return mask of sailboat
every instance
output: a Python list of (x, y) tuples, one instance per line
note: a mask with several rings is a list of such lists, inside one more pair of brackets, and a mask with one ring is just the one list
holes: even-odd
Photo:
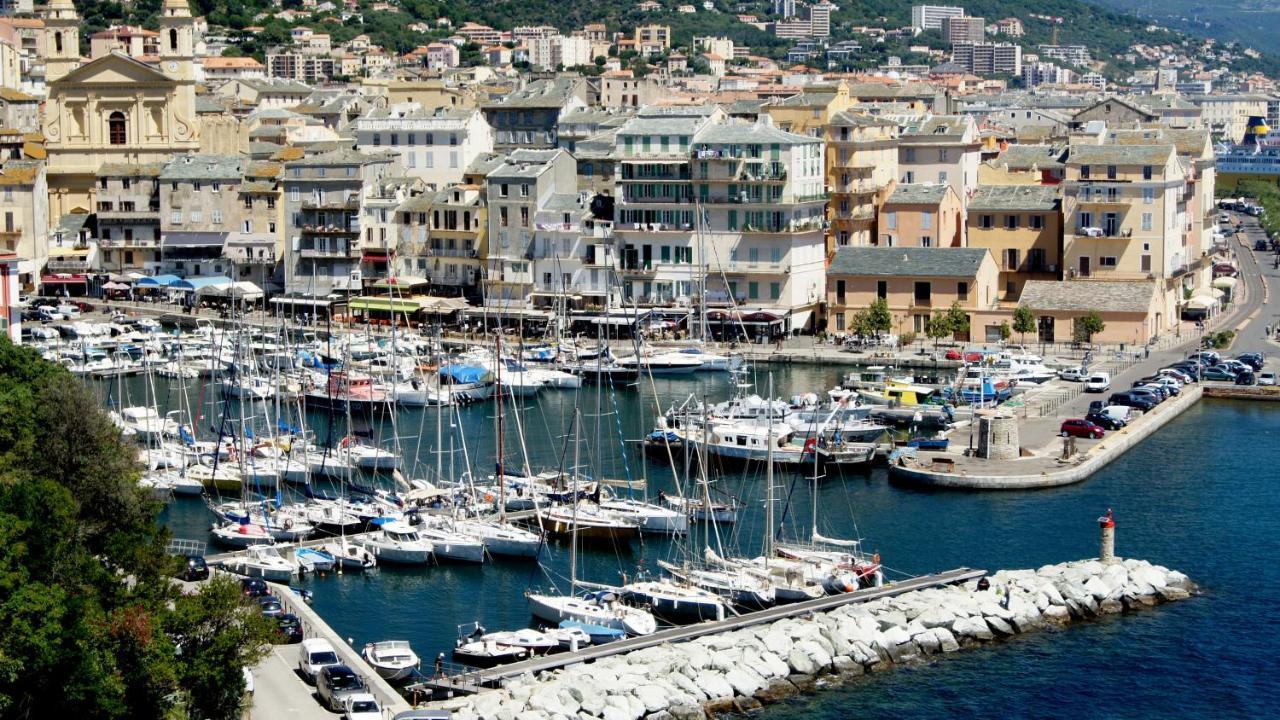
[[(656, 618), (650, 612), (624, 604), (617, 593), (607, 590), (587, 592), (580, 596), (576, 595), (578, 582), (576, 577), (579, 527), (575, 519), (571, 522), (570, 575), (570, 595), (560, 595), (529, 593), (527, 597), (531, 613), (539, 619), (557, 625), (566, 620), (587, 625), (595, 625), (637, 636), (653, 634), (657, 628)], [(574, 465), (572, 470), (575, 494), (579, 475), (579, 457), (581, 417), (580, 409), (574, 408)], [(575, 502), (571, 507), (576, 516), (579, 504)]]

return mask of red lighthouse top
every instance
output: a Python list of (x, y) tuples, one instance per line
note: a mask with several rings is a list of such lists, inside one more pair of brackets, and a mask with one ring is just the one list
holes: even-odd
[(1108, 508), (1106, 514), (1097, 520), (1102, 528), (1114, 528), (1116, 524), (1114, 518), (1112, 509)]

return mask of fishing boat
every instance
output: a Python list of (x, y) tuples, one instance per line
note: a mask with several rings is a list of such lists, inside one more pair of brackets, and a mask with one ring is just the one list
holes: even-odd
[(858, 396), (863, 402), (875, 405), (916, 406), (927, 403), (934, 393), (935, 389), (927, 386), (905, 383), (899, 380), (888, 379), (882, 389), (860, 389), (856, 391)]
[(360, 537), (357, 542), (374, 555), (379, 561), (400, 564), (427, 564), (432, 562), (434, 546), (432, 542), (423, 538), (415, 528), (398, 520), (381, 525), (380, 529)]
[(389, 640), (366, 644), (363, 649), (361, 655), (374, 669), (380, 677), (390, 682), (394, 682), (407, 679), (420, 667), (420, 660), (407, 641)]

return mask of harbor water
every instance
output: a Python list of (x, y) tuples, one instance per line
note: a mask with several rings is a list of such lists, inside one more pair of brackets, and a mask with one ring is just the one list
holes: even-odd
[[(882, 470), (834, 474), (818, 483), (819, 526), (823, 535), (864, 538), (866, 551), (880, 553), (891, 578), (959, 567), (1023, 568), (1097, 555), (1096, 516), (1113, 507), (1119, 522), (1117, 554), (1142, 558), (1185, 572), (1205, 589), (1202, 597), (1149, 612), (1078, 625), (1063, 632), (1040, 633), (919, 667), (876, 676), (766, 710), (764, 717), (951, 717), (961, 714), (1006, 716), (1192, 717), (1211, 713), (1233, 717), (1272, 716), (1277, 705), (1269, 680), (1278, 670), (1271, 646), (1280, 633), (1273, 600), (1280, 594), (1280, 573), (1273, 560), (1280, 550), (1280, 497), (1273, 486), (1280, 455), (1274, 440), (1280, 419), (1269, 405), (1205, 400), (1083, 484), (1047, 491), (998, 493), (927, 492), (893, 485)], [(425, 660), (451, 649), (460, 625), (478, 621), (490, 630), (524, 627), (531, 621), (523, 594), (530, 589), (568, 588), (568, 546), (550, 543), (539, 563), (500, 560), (480, 566), (447, 564), (426, 568), (381, 567), (374, 573), (310, 577), (302, 582), (315, 594), (314, 608), (341, 634), (357, 645), (387, 639), (407, 639)], [(670, 467), (640, 455), (632, 442), (652, 428), (655, 405), (664, 409), (692, 394), (723, 400), (732, 390), (722, 374), (700, 374), (691, 379), (658, 379), (650, 387), (543, 391), (538, 398), (507, 407), (506, 463), (518, 467), (526, 455), (533, 471), (569, 466), (566, 440), (576, 405), (581, 410), (584, 472), (612, 478), (649, 479), (649, 495), (674, 488)], [(647, 537), (626, 547), (589, 547), (579, 553), (578, 576), (606, 583), (701, 549), (705, 542), (758, 554), (762, 536), (763, 472), (727, 473), (716, 485), (745, 502), (740, 523), (709, 538), (698, 532), (682, 542)], [(494, 472), (494, 403), (488, 403), (460, 409), (445, 437), (441, 467), (458, 478), (469, 465), (478, 480)], [(436, 410), (399, 412), (394, 432), (388, 421), (376, 421), (370, 430), (389, 444), (397, 435), (410, 477), (435, 478)], [(783, 536), (807, 535), (811, 521), (809, 480), (797, 474), (779, 473), (775, 481)], [(781, 367), (774, 370), (775, 395), (825, 391), (844, 371), (833, 367)], [(178, 498), (161, 518), (177, 537), (207, 540), (211, 515), (200, 501)], [(208, 414), (199, 425), (207, 431), (220, 410), (206, 404), (216, 393), (192, 380), (187, 392)], [(321, 439), (342, 434), (315, 415), (307, 421)], [(161, 384), (160, 400), (172, 407), (178, 390)], [(125, 391), (141, 402), (139, 381), (133, 380)], [(516, 437), (523, 427), (524, 450)]]

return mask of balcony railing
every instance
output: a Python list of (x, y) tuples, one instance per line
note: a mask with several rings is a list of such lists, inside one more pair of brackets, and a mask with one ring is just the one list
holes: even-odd
[(1079, 238), (1127, 239), (1132, 237), (1133, 233), (1132, 229), (1125, 229), (1117, 227), (1105, 227), (1084, 226), (1076, 228), (1075, 235)]
[(298, 251), (300, 256), (304, 258), (347, 258), (356, 256), (359, 251), (352, 249), (310, 248), (303, 248)]
[(354, 222), (345, 226), (335, 225), (303, 225), (301, 228), (303, 234), (328, 235), (358, 235), (360, 232), (360, 226), (358, 222)]
[(125, 221), (152, 220), (159, 222), (160, 207), (143, 210), (102, 210), (97, 213), (97, 217), (99, 221), (109, 220)]

